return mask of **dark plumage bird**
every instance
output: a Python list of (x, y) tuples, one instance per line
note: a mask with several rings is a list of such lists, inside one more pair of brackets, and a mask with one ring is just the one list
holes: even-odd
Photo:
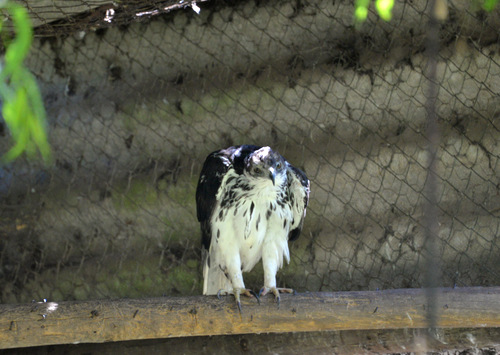
[(276, 273), (283, 264), (283, 257), (288, 263), (290, 259), (288, 241), (297, 239), (301, 231), (309, 199), (310, 183), (304, 172), (292, 166), (278, 153), (267, 147), (258, 147), (251, 144), (231, 147), (213, 152), (207, 157), (201, 172), (196, 193), (197, 216), (201, 225), (204, 262), (203, 266), (204, 281), (203, 294), (208, 295), (233, 294), (241, 312), (240, 293), (248, 296), (255, 295), (252, 291), (245, 288), (242, 272), (250, 271), (262, 257), (264, 273), (264, 284), (259, 295), (264, 295), (271, 291), (279, 302), (279, 293), (294, 291), (276, 287)]

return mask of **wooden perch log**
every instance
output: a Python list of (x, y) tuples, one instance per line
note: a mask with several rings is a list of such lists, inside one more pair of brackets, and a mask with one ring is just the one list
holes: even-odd
[[(0, 305), (0, 348), (24, 347), (54, 344), (89, 343), (174, 337), (262, 333), (305, 332), (335, 330), (361, 330), (419, 328), (427, 328), (426, 316), (427, 302), (425, 291), (421, 289), (404, 289), (398, 290), (327, 293), (312, 293), (293, 295), (283, 295), (279, 309), (272, 296), (263, 297), (260, 306), (255, 299), (242, 299), (242, 315), (238, 311), (232, 295), (219, 300), (214, 296), (173, 297), (142, 299), (101, 300), (77, 302), (44, 302), (18, 305), (12, 304)], [(443, 328), (457, 328), (500, 327), (500, 287), (480, 288), (439, 289), (437, 303), (439, 311), (438, 327)]]
[[(136, 9), (139, 14), (144, 9), (151, 11), (157, 10), (160, 12), (167, 12), (192, 6), (192, 1), (186, 2), (172, 0), (156, 1), (151, 1), (149, 7), (147, 2), (141, 4), (141, 2), (136, 0), (122, 0), (118, 1), (106, 0), (88, 0), (84, 1), (80, 0), (14, 0), (14, 1), (27, 8), (30, 19), (34, 28), (42, 25), (46, 25), (58, 20), (70, 19), (83, 13), (88, 13), (92, 16), (87, 19), (93, 22), (105, 19), (107, 9), (127, 9), (125, 10)], [(12, 24), (9, 19), (6, 24), (7, 28), (12, 29)], [(75, 20), (68, 20), (67, 26), (74, 25)], [(204, 2), (209, 0), (197, 0), (193, 4)], [(92, 26), (82, 26), (85, 28), (89, 29)], [(108, 25), (113, 21), (110, 18)]]

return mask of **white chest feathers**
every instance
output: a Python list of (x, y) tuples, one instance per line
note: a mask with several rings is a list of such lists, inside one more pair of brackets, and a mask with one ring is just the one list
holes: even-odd
[[(288, 235), (293, 222), (293, 212), (285, 190), (279, 186), (274, 186), (270, 182), (263, 186), (247, 186), (237, 179), (229, 179), (224, 188), (219, 191), (218, 201), (220, 201), (214, 211), (212, 218), (212, 247), (226, 255), (230, 253), (235, 253), (239, 256), (242, 271), (250, 271), (261, 258), (264, 249), (271, 248), (276, 250), (276, 265), (279, 269), (283, 263), (283, 257), (289, 262)], [(283, 183), (281, 187), (287, 186)]]

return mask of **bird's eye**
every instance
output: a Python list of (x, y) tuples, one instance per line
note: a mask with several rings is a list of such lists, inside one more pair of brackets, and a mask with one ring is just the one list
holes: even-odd
[(254, 174), (258, 175), (262, 173), (262, 170), (260, 168), (256, 167), (253, 169)]
[(276, 166), (277, 170), (280, 170), (282, 166), (281, 162), (278, 162)]

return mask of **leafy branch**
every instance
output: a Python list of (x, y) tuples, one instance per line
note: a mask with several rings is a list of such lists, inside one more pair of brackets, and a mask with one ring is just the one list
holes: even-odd
[(14, 38), (9, 38), (0, 21), (0, 30), (2, 34), (3, 44), (6, 49), (3, 65), (0, 69), (0, 97), (2, 101), (2, 115), (9, 129), (15, 145), (0, 158), (4, 162), (9, 162), (17, 158), (25, 151), (29, 157), (34, 157), (38, 149), (43, 159), (47, 164), (51, 159), (51, 150), (47, 138), (46, 114), (40, 92), (35, 79), (31, 72), (22, 64), (32, 44), (33, 32), (26, 8), (9, 1), (0, 1), (0, 9), (5, 9), (11, 17), (16, 34)]
[[(395, 0), (375, 0), (375, 7), (379, 16), (386, 21), (390, 21), (392, 17), (392, 9), (393, 9)], [(368, 10), (371, 0), (355, 0), (355, 9), (354, 16), (356, 24), (358, 25), (365, 21), (368, 15)], [(500, 0), (476, 0), (478, 5), (487, 11), (492, 11), (496, 6)]]

